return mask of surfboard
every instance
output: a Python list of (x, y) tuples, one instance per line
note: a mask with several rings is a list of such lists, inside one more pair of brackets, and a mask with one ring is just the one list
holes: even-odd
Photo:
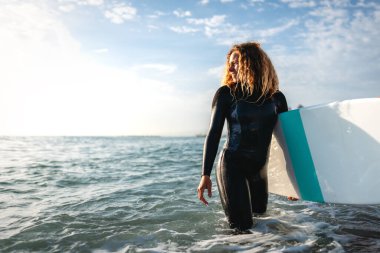
[(304, 200), (325, 203), (358, 204), (380, 204), (380, 98), (363, 98), (329, 103), (321, 105), (306, 107), (285, 112), (280, 114), (273, 135), (268, 166), (268, 180), (269, 192), (280, 195), (298, 198)]

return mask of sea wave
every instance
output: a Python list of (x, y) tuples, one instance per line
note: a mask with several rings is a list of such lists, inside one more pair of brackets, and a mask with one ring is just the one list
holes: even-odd
[(291, 202), (280, 196), (270, 195), (268, 211), (265, 215), (255, 217), (255, 226), (246, 234), (237, 234), (229, 228), (215, 186), (208, 207), (200, 203), (196, 197), (196, 188), (199, 182), (203, 142), (203, 137), (24, 137), (0, 137), (0, 153), (2, 160), (0, 166), (0, 252), (218, 252), (380, 252), (380, 209), (378, 205), (360, 206), (322, 204), (302, 201)]

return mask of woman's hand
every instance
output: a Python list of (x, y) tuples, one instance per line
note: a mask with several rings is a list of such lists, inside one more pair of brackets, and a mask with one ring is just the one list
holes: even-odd
[(211, 197), (212, 197), (212, 183), (210, 177), (206, 175), (203, 175), (200, 182), (197, 190), (198, 194), (198, 196), (199, 200), (203, 202), (206, 205), (208, 205), (208, 203), (204, 197), (203, 194), (204, 190), (207, 189), (208, 191), (208, 196)]

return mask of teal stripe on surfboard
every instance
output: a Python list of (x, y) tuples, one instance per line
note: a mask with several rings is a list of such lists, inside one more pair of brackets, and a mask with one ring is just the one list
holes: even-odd
[(279, 117), (285, 137), (297, 182), (302, 199), (319, 202), (325, 202), (322, 194), (312, 158), (303, 125), (299, 109), (297, 109), (279, 115)]

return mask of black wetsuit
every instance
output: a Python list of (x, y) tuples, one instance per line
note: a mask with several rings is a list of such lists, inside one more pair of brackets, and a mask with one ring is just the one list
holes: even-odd
[(267, 175), (266, 166), (268, 159), (269, 148), (273, 130), (277, 120), (278, 114), (288, 110), (285, 96), (279, 91), (269, 98), (262, 99), (255, 101), (259, 98), (254, 95), (247, 98), (242, 95), (241, 91), (236, 91), (233, 97), (232, 92), (228, 86), (222, 86), (217, 91), (213, 100), (212, 107), (212, 115), (210, 129), (205, 141), (203, 159), (202, 175), (210, 175), (217, 151), (225, 119), (227, 119), (228, 129), (228, 136), (217, 167), (217, 182), (222, 204), (231, 228), (236, 228), (240, 230), (244, 230), (250, 228), (253, 224), (252, 213), (265, 213), (267, 206), (268, 196)]

